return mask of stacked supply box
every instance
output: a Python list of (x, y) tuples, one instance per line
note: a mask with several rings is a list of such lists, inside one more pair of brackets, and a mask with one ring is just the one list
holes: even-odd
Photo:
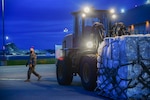
[(150, 35), (132, 35), (128, 36), (124, 36), (116, 37), (105, 38), (105, 39), (99, 46), (98, 51), (97, 66), (98, 70), (97, 85), (98, 94), (115, 99), (143, 99), (145, 100), (150, 99)]

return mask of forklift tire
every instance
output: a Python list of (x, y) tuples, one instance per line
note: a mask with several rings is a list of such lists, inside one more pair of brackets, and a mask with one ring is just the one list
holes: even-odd
[(65, 60), (58, 60), (56, 67), (56, 71), (57, 81), (59, 84), (60, 85), (70, 85), (72, 83), (73, 77), (71, 69), (71, 65), (68, 59), (63, 59)]
[(82, 85), (85, 89), (89, 91), (93, 91), (96, 87), (97, 73), (97, 69), (96, 64), (97, 66), (97, 61), (95, 56), (85, 56), (85, 58), (84, 56), (80, 65), (80, 75), (82, 83)]

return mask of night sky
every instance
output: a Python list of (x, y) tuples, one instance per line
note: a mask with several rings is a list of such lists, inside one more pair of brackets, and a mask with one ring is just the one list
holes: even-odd
[[(135, 5), (141, 5), (145, 4), (146, 0), (5, 0), (5, 21), (4, 19), (5, 25), (5, 36), (8, 36), (9, 38), (6, 42), (6, 43), (11, 42), (15, 43), (20, 49), (27, 49), (33, 46), (37, 49), (54, 49), (56, 43), (57, 44), (61, 44), (62, 40), (65, 35), (69, 33), (73, 33), (73, 17), (70, 12), (78, 11), (84, 6), (88, 5), (92, 6), (96, 9), (108, 9), (112, 8), (119, 9), (118, 11), (122, 8), (126, 9), (130, 9), (135, 7)], [(0, 50), (2, 47), (2, 21), (1, 19), (0, 22)], [(0, 4), (0, 18), (2, 19), (2, 8)], [(68, 32), (67, 33), (63, 32), (64, 28), (68, 28)]]

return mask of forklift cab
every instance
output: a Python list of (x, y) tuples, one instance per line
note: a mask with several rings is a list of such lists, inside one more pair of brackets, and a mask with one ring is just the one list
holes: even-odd
[[(72, 14), (74, 17), (74, 26), (73, 43), (73, 48), (77, 48), (82, 50), (83, 52), (83, 49), (87, 49), (85, 50), (88, 51), (96, 52), (98, 45), (98, 43), (102, 41), (104, 37), (106, 37), (105, 31), (108, 31), (109, 27), (109, 20), (110, 22), (108, 15), (109, 14), (107, 10), (96, 10), (92, 9), (90, 12), (86, 12), (86, 13), (83, 11), (73, 12)], [(105, 30), (104, 28), (105, 26)]]

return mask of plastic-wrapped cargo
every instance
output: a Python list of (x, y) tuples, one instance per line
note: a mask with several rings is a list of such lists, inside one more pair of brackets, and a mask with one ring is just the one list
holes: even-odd
[(105, 38), (104, 42), (101, 42), (103, 43), (99, 45), (98, 51), (97, 66), (98, 70), (97, 85), (98, 94), (105, 96), (110, 97), (113, 99), (131, 99), (135, 100), (140, 99), (146, 100), (150, 99), (150, 35), (131, 35), (129, 36), (125, 36)]

